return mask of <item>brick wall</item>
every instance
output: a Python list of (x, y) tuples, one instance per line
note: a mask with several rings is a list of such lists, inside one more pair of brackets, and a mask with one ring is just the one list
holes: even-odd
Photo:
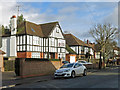
[(58, 59), (58, 53), (55, 53), (55, 59)]
[(4, 72), (4, 67), (3, 60), (3, 56), (4, 55), (0, 54), (0, 71)]
[(31, 58), (32, 56), (32, 52), (17, 52), (17, 58)]
[(40, 53), (40, 58), (43, 58), (43, 53)]
[(23, 77), (28, 77), (35, 76), (46, 75), (53, 74), (54, 73), (56, 69), (60, 68), (61, 64), (61, 62), (59, 61), (44, 61), (44, 60), (42, 61), (36, 60), (35, 59), (33, 60), (28, 61), (30, 60), (26, 61), (25, 60), (25, 59), (16, 58), (18, 59), (15, 59), (20, 61), (20, 76)]

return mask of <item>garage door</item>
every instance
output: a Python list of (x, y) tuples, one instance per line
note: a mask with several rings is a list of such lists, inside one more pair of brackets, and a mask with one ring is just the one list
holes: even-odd
[(75, 56), (70, 56), (70, 63), (76, 62), (75, 61)]

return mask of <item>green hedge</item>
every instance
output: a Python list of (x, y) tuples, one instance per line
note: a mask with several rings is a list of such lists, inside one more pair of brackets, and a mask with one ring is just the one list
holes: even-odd
[(61, 61), (58, 59), (48, 59), (51, 61)]
[(5, 71), (14, 71), (15, 69), (15, 60), (4, 60), (4, 65)]

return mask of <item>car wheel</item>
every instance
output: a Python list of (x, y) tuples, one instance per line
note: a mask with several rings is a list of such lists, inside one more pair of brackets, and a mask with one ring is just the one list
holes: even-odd
[(73, 78), (75, 78), (75, 71), (72, 71), (71, 76)]
[(86, 76), (87, 74), (87, 70), (84, 70), (83, 76)]

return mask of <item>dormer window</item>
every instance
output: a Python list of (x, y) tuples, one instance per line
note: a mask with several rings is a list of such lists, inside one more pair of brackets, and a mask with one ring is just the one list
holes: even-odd
[(59, 33), (59, 25), (56, 25), (56, 33)]
[(57, 27), (56, 32), (57, 33), (59, 33), (59, 29)]

